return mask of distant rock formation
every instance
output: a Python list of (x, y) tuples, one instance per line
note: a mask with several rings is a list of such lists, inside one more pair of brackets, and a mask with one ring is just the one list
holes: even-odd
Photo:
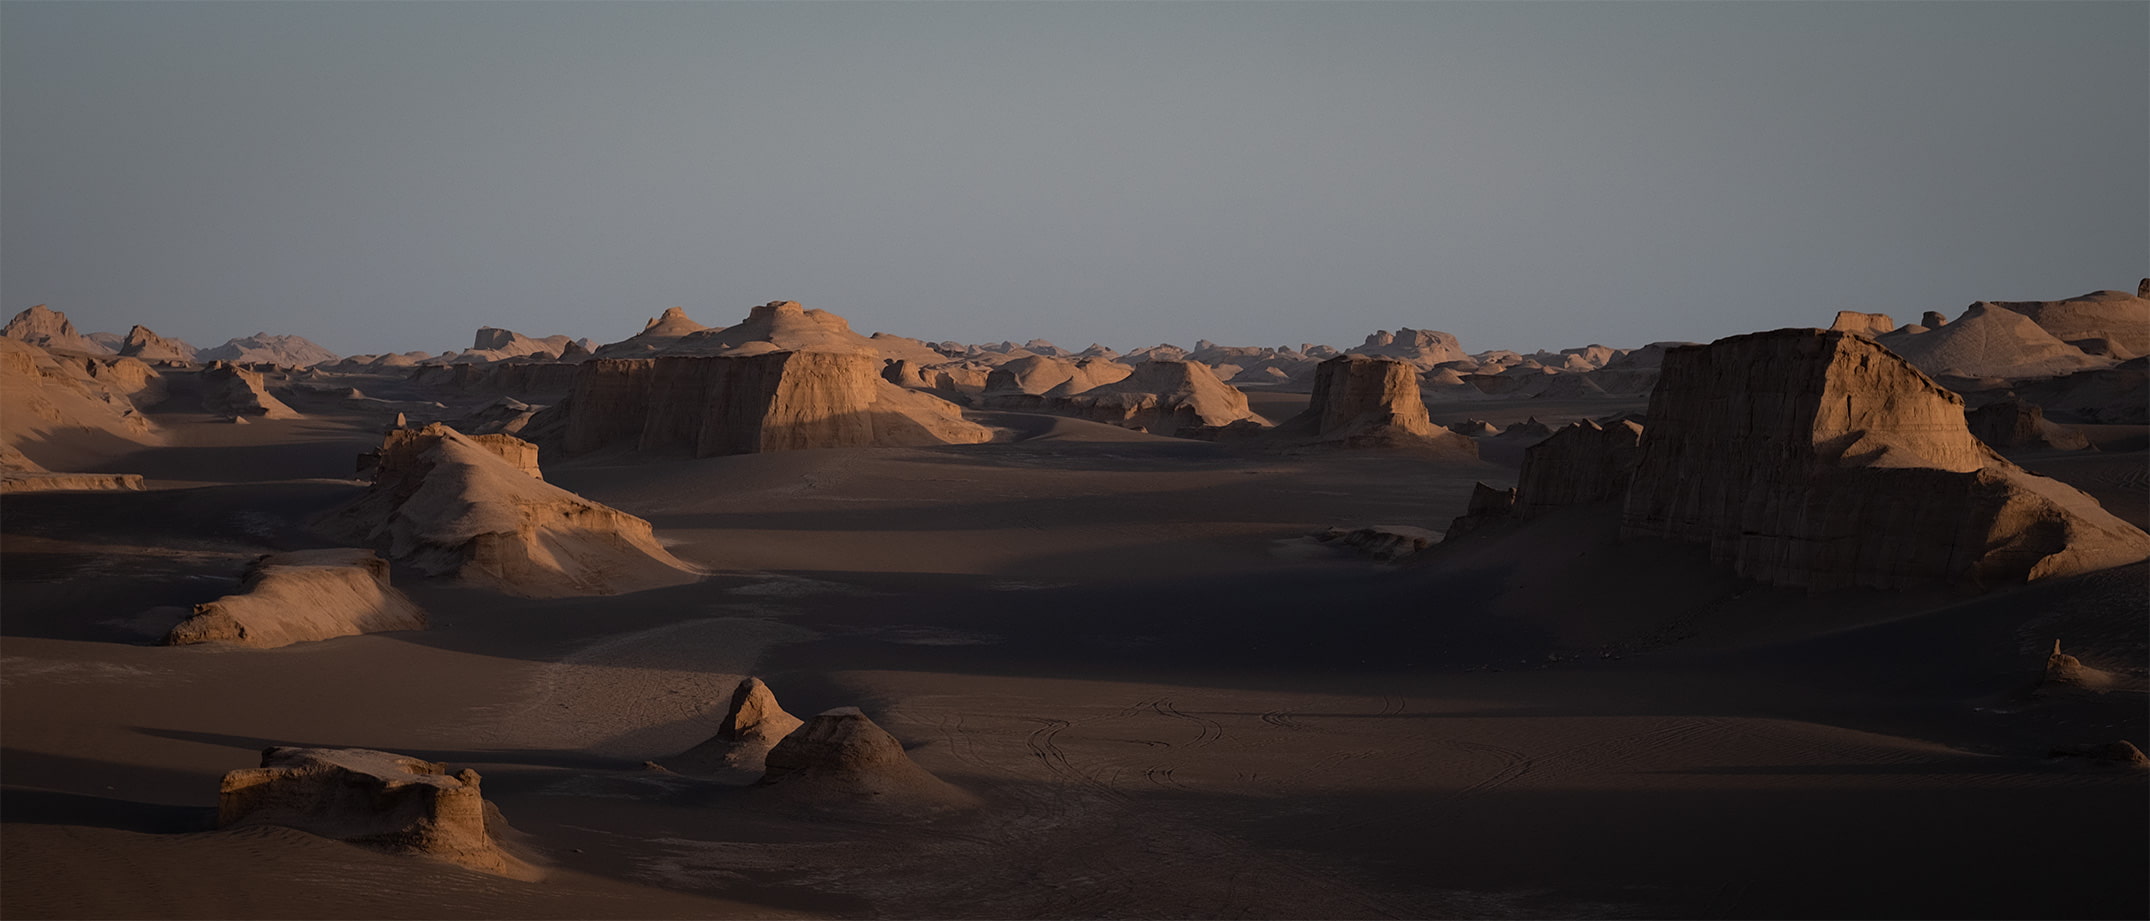
[(1221, 428), (1242, 421), (1264, 426), (1268, 422), (1250, 409), (1245, 394), (1218, 379), (1207, 366), (1191, 361), (1153, 360), (1138, 364), (1128, 377), (1069, 396), (1046, 398), (1042, 407), (1046, 412), (1074, 416), (1156, 434), (1172, 435), (1181, 431), (1203, 427)]
[(1134, 367), (1105, 359), (1072, 359), (1034, 355), (1028, 355), (1008, 360), (989, 371), (981, 396), (984, 405), (995, 408), (1033, 411), (1040, 407), (1044, 396), (1070, 396), (1125, 379), (1134, 373)]
[(236, 593), (194, 607), (190, 617), (173, 628), (163, 642), (167, 645), (220, 644), (264, 648), (373, 632), (425, 629), (426, 614), (390, 585), (389, 564), (367, 549), (342, 548), (269, 554), (257, 559), (249, 568)]
[(2057, 338), (2024, 315), (1984, 302), (1973, 304), (1961, 317), (1945, 326), (1922, 333), (1895, 333), (1878, 336), (1874, 339), (1930, 375), (1958, 377), (2012, 379), (2048, 377), (2111, 364)]
[(296, 419), (301, 415), (269, 392), (261, 374), (227, 361), (215, 361), (200, 372), (202, 410), (229, 419), (256, 418), (263, 419)]
[(899, 741), (852, 706), (823, 711), (785, 737), (767, 752), (761, 785), (818, 799), (846, 802), (868, 802), (879, 806), (944, 808), (974, 804), (974, 798), (936, 778), (912, 761)]
[(1464, 456), (1477, 456), (1476, 444), (1465, 437), (1431, 423), (1420, 393), (1418, 368), (1402, 360), (1353, 354), (1331, 358), (1318, 364), (1312, 397), (1306, 410), (1278, 426), (1274, 437), (1291, 443), (1331, 445), (1352, 448), (1428, 448)]
[(1383, 330), (1368, 335), (1361, 346), (1348, 350), (1349, 353), (1398, 359), (1407, 362), (1421, 371), (1431, 370), (1436, 365), (1470, 357), (1462, 350), (1456, 337), (1448, 333), (1432, 330), (1416, 330), (1405, 327), (1393, 333)]
[(2150, 558), (2150, 537), (2064, 484), (2025, 473), (1973, 438), (1965, 424), (1961, 399), (1869, 339), (1845, 333), (1790, 329), (1741, 336), (1668, 352), (1624, 505), (1622, 535), (1706, 542), (1713, 559), (1749, 579), (1816, 590), (1855, 586), (1889, 588), (1937, 581), (1994, 585), (2075, 574)]
[(138, 324), (131, 328), (118, 350), (119, 354), (148, 361), (159, 360), (194, 361), (197, 353), (194, 347), (180, 340), (163, 337)]
[(1392, 562), (1422, 552), (1440, 542), (1441, 535), (1423, 528), (1393, 525), (1375, 525), (1358, 528), (1331, 528), (1313, 535), (1320, 542), (1340, 545), (1372, 558), (1386, 562)]
[(2060, 301), (2044, 302), (1991, 301), (1993, 306), (2024, 315), (2055, 338), (2093, 353), (2124, 360), (2150, 354), (2150, 299), (2139, 293), (2132, 296), (2121, 290), (2103, 290)]
[(1526, 449), (1516, 491), (1516, 512), (1526, 518), (1561, 508), (1620, 499), (1640, 458), (1639, 444), (1644, 428), (1633, 421), (1618, 421), (1605, 426), (1586, 420), (1568, 425), (1542, 441)]
[[(164, 398), (163, 379), (138, 359), (56, 354), (10, 337), (0, 337), (0, 446), (5, 446), (11, 473), (48, 473), (48, 466), (72, 466), (82, 460), (84, 442), (96, 442), (113, 451), (125, 451), (156, 440), (151, 424), (139, 409)], [(75, 480), (63, 489), (94, 487), (92, 480)], [(26, 479), (15, 488), (24, 492), (38, 487)], [(134, 488), (116, 483), (116, 488)]]
[(81, 334), (63, 312), (50, 310), (45, 305), (37, 305), (18, 312), (0, 332), (0, 337), (12, 339), (47, 349), (92, 354), (109, 354), (111, 350)]
[(2134, 425), (2150, 424), (2150, 356), (2127, 360), (2113, 367), (2090, 370), (2048, 379), (2015, 382), (2011, 389), (2022, 399), (2040, 406), (2046, 414), (2091, 423)]
[(1918, 324), (1930, 330), (1938, 329), (1947, 324), (1946, 316), (1938, 311), (1925, 311)]
[(1514, 518), (1518, 495), (1516, 488), (1499, 489), (1480, 482), (1475, 484), (1467, 505), (1465, 514), (1454, 519), (1444, 535), (1444, 541), (1450, 541), (1479, 530), (1493, 523)]
[(2096, 690), (2107, 688), (2114, 684), (2114, 677), (2110, 673), (2084, 665), (2078, 658), (2062, 651), (2060, 643), (2057, 639), (2045, 662), (2041, 684), (2045, 689), (2062, 688)]
[(289, 827), (377, 850), (426, 856), (484, 872), (527, 879), (537, 876), (531, 868), (500, 850), (495, 831), (504, 825), (497, 810), (482, 797), (478, 772), (466, 769), (450, 776), (442, 765), (410, 757), (372, 750), (277, 746), (263, 751), (260, 767), (230, 771), (221, 781), (218, 826), (276, 825)]
[(367, 494), (324, 520), (321, 527), (331, 535), (382, 548), (391, 559), (406, 561), (428, 575), (452, 575), (464, 581), (523, 597), (605, 594), (694, 581), (696, 570), (659, 546), (647, 521), (549, 485), (537, 476), (534, 445), (506, 435), (465, 436), (437, 422), (423, 428), (390, 431), (376, 455), (373, 484)]
[(1893, 331), (1896, 327), (1894, 320), (1885, 313), (1866, 313), (1840, 309), (1835, 318), (1830, 330), (1852, 333), (1870, 338)]
[(489, 362), (523, 358), (550, 360), (564, 358), (570, 350), (580, 349), (571, 337), (564, 335), (553, 335), (541, 339), (529, 337), (510, 330), (491, 327), (481, 327), (476, 331), (472, 347), (452, 360), (457, 363)]
[(1967, 412), (1967, 423), (1972, 434), (1991, 447), (2002, 450), (2049, 448), (2064, 450), (2081, 450), (2088, 447), (2088, 440), (2079, 433), (2046, 420), (2040, 406), (2010, 397)]
[(876, 355), (847, 352), (771, 351), (740, 355), (593, 360), (580, 365), (568, 403), (564, 449), (572, 456), (619, 444), (643, 452), (683, 451), (697, 457), (832, 447), (968, 444), (990, 440), (991, 431), (963, 419), (957, 406), (934, 396), (904, 389), (879, 377), (883, 361)]
[(2136, 770), (2150, 769), (2150, 756), (2146, 756), (2137, 746), (2126, 740), (2117, 740), (2112, 742), (2056, 747), (2050, 751), (2049, 757), (2079, 759), (2093, 764), (2114, 766)]
[(249, 364), (262, 363), (290, 367), (305, 367), (339, 359), (336, 354), (302, 337), (294, 335), (271, 335), (264, 332), (258, 332), (251, 336), (231, 339), (222, 345), (196, 351), (196, 361), (225, 361)]
[(675, 759), (681, 765), (690, 769), (708, 769), (719, 766), (743, 770), (762, 771), (769, 751), (804, 722), (782, 709), (773, 693), (761, 679), (752, 676), (742, 679), (733, 692), (724, 718), (714, 736)]

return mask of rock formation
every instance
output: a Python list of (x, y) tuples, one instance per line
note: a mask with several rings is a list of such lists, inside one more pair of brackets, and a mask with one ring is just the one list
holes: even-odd
[(1171, 435), (1183, 430), (1205, 427), (1223, 428), (1241, 420), (1265, 426), (1266, 420), (1251, 411), (1244, 393), (1217, 379), (1207, 366), (1191, 361), (1151, 360), (1136, 366), (1128, 377), (1070, 396), (1046, 398), (1041, 406), (1045, 412), (1074, 416), (1156, 434)]
[(1277, 427), (1276, 437), (1289, 442), (1359, 448), (1417, 447), (1476, 457), (1476, 445), (1466, 437), (1430, 423), (1420, 392), (1418, 368), (1401, 360), (1352, 354), (1335, 357), (1318, 364), (1312, 397), (1306, 410)]
[(2048, 379), (2016, 382), (2011, 389), (2022, 399), (2039, 405), (2048, 415), (2062, 416), (2074, 421), (2109, 424), (2138, 425), (2150, 424), (2150, 356), (2125, 361), (2113, 367), (2090, 370)]
[(2078, 658), (2062, 651), (2060, 643), (2057, 639), (2045, 662), (2041, 683), (2043, 689), (2062, 688), (2096, 690), (2107, 688), (2115, 683), (2113, 675), (2105, 671), (2084, 665)]
[(426, 614), (390, 585), (389, 564), (367, 549), (341, 548), (268, 554), (254, 561), (236, 593), (194, 607), (190, 617), (173, 628), (163, 642), (167, 645), (214, 643), (261, 648), (375, 632), (425, 629)]
[(109, 349), (81, 334), (63, 312), (50, 310), (42, 304), (20, 311), (4, 328), (0, 328), (0, 337), (12, 339), (46, 349), (94, 354), (108, 354)]
[(1991, 447), (2002, 450), (2049, 448), (2065, 450), (2081, 450), (2088, 447), (2088, 440), (2079, 433), (2046, 420), (2041, 408), (2035, 404), (2011, 398), (1993, 402), (1967, 413), (1967, 424), (1972, 434)]
[(248, 418), (275, 419), (299, 418), (299, 414), (270, 393), (261, 374), (227, 361), (215, 361), (200, 373), (202, 407), (204, 411), (230, 419)]
[(118, 350), (121, 355), (149, 361), (158, 360), (194, 361), (197, 351), (194, 347), (180, 340), (162, 337), (142, 325), (133, 325)]
[(305, 367), (320, 363), (337, 361), (338, 355), (302, 337), (293, 335), (271, 335), (264, 332), (258, 332), (251, 336), (231, 339), (222, 345), (196, 351), (196, 361), (225, 361), (246, 364), (265, 363), (288, 367)]
[(1938, 329), (1947, 324), (1946, 316), (1938, 311), (1924, 311), (1919, 324), (1929, 330)]
[(1478, 530), (1492, 523), (1513, 518), (1519, 491), (1513, 488), (1499, 489), (1480, 482), (1474, 485), (1473, 492), (1468, 501), (1465, 514), (1454, 519), (1445, 533), (1444, 540), (1452, 540)]
[[(54, 354), (10, 337), (0, 337), (0, 446), (6, 447), (9, 471), (16, 474), (47, 473), (49, 467), (71, 466), (87, 459), (84, 445), (95, 444), (98, 454), (130, 450), (155, 440), (151, 425), (138, 407), (162, 399), (162, 379), (139, 360)], [(62, 489), (94, 486), (91, 480), (77, 480)], [(37, 485), (24, 483), (17, 486), (18, 492), (34, 489)]]
[(518, 358), (532, 358), (549, 360), (564, 358), (569, 350), (576, 346), (575, 340), (564, 334), (537, 339), (504, 328), (482, 327), (476, 331), (472, 347), (456, 357), (454, 361), (462, 363), (503, 361)]
[(724, 718), (714, 736), (680, 756), (676, 761), (691, 769), (709, 769), (717, 766), (756, 771), (764, 771), (766, 754), (784, 738), (803, 725), (803, 721), (783, 710), (770, 689), (758, 677), (743, 678), (733, 692)]
[(506, 435), (465, 436), (438, 422), (423, 428), (391, 431), (379, 451), (369, 492), (322, 522), (327, 533), (383, 549), (389, 558), (408, 562), (429, 575), (452, 575), (464, 581), (527, 597), (604, 594), (693, 581), (697, 570), (663, 550), (646, 521), (547, 484), (537, 477), (534, 447)]
[(964, 444), (989, 441), (991, 431), (962, 419), (960, 410), (945, 400), (897, 386), (880, 377), (882, 361), (877, 355), (848, 352), (768, 351), (756, 354), (642, 359), (598, 359), (580, 365), (568, 405), (564, 449), (578, 455), (616, 444), (647, 452), (683, 451), (697, 457), (832, 447)]
[(1879, 336), (1875, 339), (1929, 375), (1968, 378), (1994, 378), (2007, 379), (2048, 377), (2112, 364), (2058, 339), (2023, 314), (1982, 302), (1971, 305), (1961, 317), (1944, 327), (1917, 334), (1896, 333)]
[(1359, 528), (1331, 528), (1313, 535), (1320, 542), (1340, 545), (1377, 560), (1392, 562), (1424, 551), (1441, 541), (1441, 535), (1423, 528), (1393, 525), (1376, 525)]
[(1602, 502), (1623, 497), (1629, 478), (1640, 458), (1639, 443), (1644, 427), (1627, 420), (1603, 426), (1587, 420), (1573, 423), (1525, 450), (1516, 493), (1516, 512), (1526, 518), (1560, 508)]
[(1993, 306), (2024, 315), (2055, 338), (2080, 347), (2090, 343), (2104, 343), (2095, 351), (2123, 360), (2150, 354), (2150, 298), (2115, 290), (2103, 290), (2060, 301), (2046, 302), (1991, 302)]
[(1897, 328), (1892, 318), (1882, 313), (1865, 313), (1847, 310), (1839, 310), (1829, 330), (1855, 333), (1869, 338), (1890, 332)]
[(866, 800), (882, 806), (943, 808), (974, 803), (970, 796), (933, 776), (910, 759), (900, 742), (852, 706), (826, 710), (786, 736), (767, 752), (761, 785), (811, 797), (853, 801)]
[(1095, 359), (1075, 360), (1034, 355), (1027, 355), (1006, 361), (989, 372), (982, 395), (984, 405), (1002, 409), (1034, 410), (1040, 407), (1044, 396), (1070, 396), (1126, 379), (1134, 373), (1134, 367), (1109, 360)]
[(495, 829), (504, 825), (496, 808), (483, 799), (478, 773), (468, 769), (449, 775), (441, 764), (370, 749), (279, 747), (264, 749), (260, 767), (231, 771), (221, 780), (218, 826), (279, 825), (377, 850), (422, 855), (481, 871), (527, 879), (535, 876), (531, 868), (500, 850)]
[(1399, 328), (1394, 334), (1381, 330), (1369, 335), (1361, 346), (1348, 350), (1350, 353), (1399, 359), (1412, 365), (1421, 371), (1431, 370), (1436, 365), (1469, 357), (1462, 350), (1456, 336), (1440, 331)]
[(2137, 746), (2125, 739), (2106, 743), (2056, 747), (2050, 751), (2049, 757), (2080, 759), (2095, 764), (2107, 764), (2135, 770), (2150, 769), (2150, 756), (2146, 756)]
[(2150, 536), (2123, 522), (2071, 487), (2021, 471), (1972, 437), (1963, 420), (1962, 401), (1892, 353), (1855, 334), (1795, 329), (1745, 335), (1667, 353), (1624, 508), (1622, 535), (1707, 542), (1712, 559), (1755, 581), (1816, 589), (1861, 586), (1883, 589), (1938, 581), (1991, 585), (2075, 574), (2150, 558)]

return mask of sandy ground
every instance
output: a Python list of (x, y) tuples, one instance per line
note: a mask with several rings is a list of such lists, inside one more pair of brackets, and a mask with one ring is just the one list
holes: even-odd
[[(360, 492), (349, 464), (386, 418), (320, 403), (306, 419), (232, 427), (162, 412), (172, 443), (104, 465), (150, 476), (149, 493), (10, 495), (0, 525), (0, 915), (21, 917), (2142, 917), (2150, 913), (2150, 776), (2046, 757), (2052, 746), (2146, 738), (2146, 566), (1994, 593), (1782, 593), (1727, 578), (1678, 545), (1616, 543), (1605, 510), (1581, 510), (1391, 567), (1344, 555), (1305, 537), (1330, 525), (1446, 525), (1477, 481), (1512, 482), (1508, 466), (1367, 455), (1263, 455), (1040, 416), (984, 415), (1019, 441), (944, 449), (826, 451), (697, 460), (601, 458), (546, 469), (552, 482), (650, 519), (673, 552), (712, 571), (701, 583), (614, 597), (530, 601), (396, 574), (434, 628), (253, 651), (149, 646), (186, 606), (228, 592), (253, 554), (320, 545), (304, 522)], [(273, 743), (373, 747), (474, 767), (546, 879), (518, 883), (277, 829), (213, 830), (217, 779)], [(761, 674), (794, 714), (856, 704), (910, 746), (917, 762), (982, 799), (979, 808), (926, 820), (859, 803), (793, 801), (726, 779), (653, 769), (711, 734), (739, 675)], [(2143, 447), (2117, 432), (2100, 453), (2021, 459), (2035, 470), (2083, 485), (2125, 517), (2144, 519)], [(2053, 638), (2124, 682), (2105, 694), (2032, 692)], [(1259, 395), (1257, 412), (1286, 418), (1293, 394)]]

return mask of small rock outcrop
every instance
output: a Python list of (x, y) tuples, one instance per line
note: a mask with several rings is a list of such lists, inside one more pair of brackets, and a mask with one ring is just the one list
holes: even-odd
[(484, 872), (527, 879), (537, 875), (529, 866), (500, 850), (495, 829), (504, 825), (497, 810), (482, 797), (479, 773), (468, 769), (450, 775), (442, 765), (406, 756), (372, 750), (277, 746), (264, 750), (259, 767), (230, 771), (220, 785), (218, 826), (281, 825), (376, 850), (425, 856)]
[(1873, 341), (1846, 333), (1791, 329), (1738, 336), (1667, 353), (1623, 510), (1622, 535), (1704, 542), (1715, 560), (1748, 579), (1812, 589), (1854, 587), (1888, 588), (1938, 582), (1998, 585), (2086, 572), (2150, 558), (2150, 537), (2069, 486), (2018, 469), (1973, 437), (1965, 424), (1961, 399)]
[(41, 304), (30, 307), (18, 313), (0, 331), (0, 337), (12, 339), (47, 349), (92, 354), (107, 354), (112, 350), (80, 333), (64, 313), (52, 310)]
[(1516, 491), (1516, 512), (1527, 518), (1560, 508), (1621, 499), (1640, 456), (1639, 444), (1644, 428), (1633, 421), (1622, 420), (1605, 425), (1586, 420), (1573, 423), (1525, 450)]
[(1477, 456), (1476, 444), (1466, 437), (1431, 423), (1420, 392), (1420, 371), (1406, 361), (1353, 354), (1333, 357), (1318, 364), (1312, 396), (1306, 410), (1277, 427), (1275, 437), (1288, 442), (1356, 448), (1430, 448), (1459, 455)]
[(2112, 673), (2085, 665), (2076, 657), (2062, 651), (2060, 641), (2056, 640), (2045, 661), (2041, 683), (2043, 688), (2062, 688), (2096, 690), (2108, 688), (2116, 682)]
[(1989, 446), (2002, 450), (2049, 448), (2063, 450), (2081, 450), (2089, 446), (2088, 440), (2078, 432), (2046, 420), (2042, 408), (2035, 404), (2016, 399), (2003, 399), (1967, 412), (1967, 423), (1972, 433)]
[(854, 707), (843, 707), (822, 712), (785, 737), (767, 752), (761, 785), (825, 801), (856, 802), (863, 800), (880, 806), (944, 808), (974, 803), (973, 797), (933, 776), (911, 760), (900, 742)]
[(429, 575), (445, 575), (523, 597), (605, 594), (694, 581), (699, 572), (660, 547), (647, 521), (547, 484), (537, 476), (534, 446), (507, 435), (467, 436), (436, 422), (423, 428), (390, 431), (376, 457), (372, 487), (364, 496), (322, 520), (321, 529), (334, 536), (381, 548), (392, 559), (406, 561)]
[(1897, 328), (1893, 319), (1886, 314), (1880, 313), (1868, 313), (1846, 310), (1840, 310), (1836, 315), (1830, 330), (1854, 333), (1869, 338), (1890, 332)]
[(781, 708), (773, 693), (761, 679), (752, 676), (742, 679), (733, 692), (724, 718), (714, 736), (675, 759), (680, 765), (693, 769), (706, 769), (719, 766), (762, 772), (768, 751), (805, 723)]
[(1919, 324), (1929, 330), (1938, 329), (1945, 325), (1947, 321), (1946, 315), (1938, 311), (1924, 311)]
[(232, 420), (243, 418), (268, 419), (284, 419), (297, 418), (301, 415), (268, 391), (264, 378), (260, 373), (227, 361), (215, 361), (200, 373), (202, 407), (204, 411)]
[(375, 632), (424, 629), (428, 623), (424, 612), (390, 584), (389, 564), (367, 549), (340, 548), (270, 554), (257, 559), (248, 569), (237, 592), (194, 607), (191, 616), (170, 630), (164, 645), (220, 644), (261, 648)]

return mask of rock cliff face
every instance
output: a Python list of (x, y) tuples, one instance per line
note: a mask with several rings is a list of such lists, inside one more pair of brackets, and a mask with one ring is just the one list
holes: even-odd
[(604, 594), (693, 581), (696, 569), (672, 556), (657, 543), (647, 521), (546, 484), (534, 474), (534, 448), (508, 435), (467, 436), (438, 423), (389, 433), (374, 465), (374, 483), (366, 495), (321, 522), (326, 533), (383, 549), (391, 559), (407, 561), (430, 575), (447, 575), (525, 598)]
[(180, 340), (160, 336), (143, 326), (134, 324), (118, 350), (121, 355), (149, 361), (161, 360), (194, 361), (197, 351), (194, 347)]
[(42, 304), (20, 311), (4, 328), (0, 328), (0, 337), (12, 339), (47, 349), (95, 354), (108, 354), (111, 350), (81, 334), (63, 312), (50, 310)]
[(644, 452), (680, 452), (707, 456), (832, 447), (979, 443), (990, 439), (990, 431), (962, 419), (959, 409), (944, 400), (904, 389), (879, 377), (883, 362), (877, 355), (848, 352), (768, 351), (745, 355), (594, 360), (580, 365), (569, 401), (564, 450), (577, 455), (612, 445), (625, 445)]
[(1618, 499), (1624, 495), (1629, 479), (1640, 458), (1639, 442), (1644, 428), (1632, 421), (1624, 420), (1603, 426), (1587, 420), (1569, 425), (1525, 450), (1516, 493), (1517, 513), (1528, 518), (1554, 509)]
[(1207, 366), (1191, 361), (1151, 360), (1135, 366), (1128, 377), (1069, 396), (1044, 398), (1042, 410), (1164, 435), (1201, 427), (1223, 427), (1242, 420), (1264, 426), (1267, 422), (1250, 408), (1244, 393), (1220, 381)]
[(1402, 360), (1342, 354), (1319, 363), (1308, 409), (1278, 426), (1276, 437), (1290, 441), (1358, 448), (1430, 447), (1453, 453), (1476, 456), (1476, 445), (1470, 439), (1431, 423), (1421, 396), (1419, 371)]
[(227, 361), (218, 361), (211, 364), (200, 373), (202, 410), (230, 419), (245, 418), (280, 419), (298, 418), (300, 414), (269, 393), (261, 374)]
[(483, 799), (478, 772), (466, 769), (450, 776), (442, 765), (392, 753), (361, 749), (271, 747), (262, 752), (261, 767), (231, 771), (222, 780), (219, 799), (219, 826), (282, 825), (378, 850), (427, 856), (488, 873), (532, 879), (536, 874), (525, 864), (499, 850), (491, 826), (500, 823), (498, 811)]
[(1896, 327), (1894, 320), (1886, 314), (1842, 310), (1837, 313), (1830, 330), (1848, 332), (1864, 336), (1871, 337), (1893, 331)]
[(174, 627), (164, 641), (167, 646), (212, 643), (263, 648), (372, 632), (425, 629), (426, 614), (390, 585), (388, 564), (370, 550), (343, 548), (270, 554), (257, 560), (249, 569), (237, 593), (195, 606), (191, 617)]
[(1707, 542), (1713, 559), (1756, 581), (1815, 589), (1862, 586), (1882, 589), (1937, 581), (1993, 585), (2079, 573), (2150, 558), (2150, 536), (2122, 522), (2070, 487), (2017, 469), (1974, 438), (1964, 424), (1962, 401), (1892, 353), (1855, 334), (1781, 329), (1668, 352), (1623, 510), (1623, 535)]

